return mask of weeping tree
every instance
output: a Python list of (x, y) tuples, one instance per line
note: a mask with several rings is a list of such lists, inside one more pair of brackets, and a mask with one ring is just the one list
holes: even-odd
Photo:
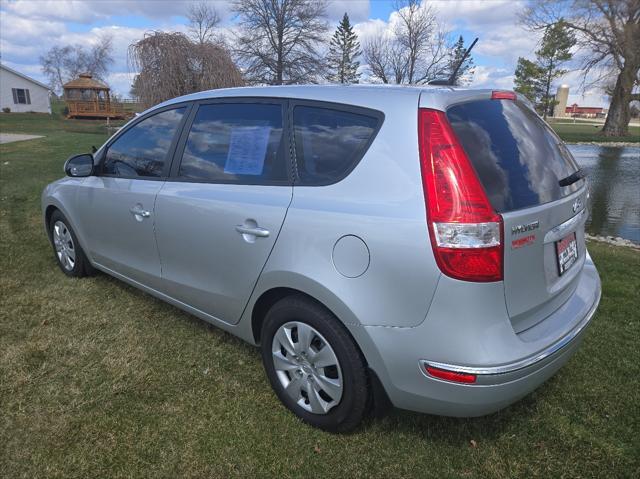
[(230, 54), (223, 46), (210, 42), (193, 41), (180, 32), (147, 32), (142, 39), (129, 46), (128, 55), (130, 68), (139, 72), (134, 80), (136, 94), (143, 106), (150, 106), (174, 97), (204, 90), (239, 86), (243, 85), (242, 75), (231, 58)]

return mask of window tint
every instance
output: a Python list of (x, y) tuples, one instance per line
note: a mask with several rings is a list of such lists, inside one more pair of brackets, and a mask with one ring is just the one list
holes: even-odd
[(357, 163), (364, 154), (366, 145), (375, 133), (378, 123), (378, 119), (370, 116), (348, 112), (318, 107), (298, 106), (294, 108), (295, 149), (298, 172), (301, 184), (325, 184), (338, 181)]
[(502, 212), (529, 207), (556, 200), (575, 191), (583, 185), (583, 179), (563, 188), (558, 182), (579, 170), (576, 162), (561, 141), (535, 113), (521, 102), (506, 100), (481, 100), (456, 105), (448, 109), (447, 115), (455, 132), (474, 167), (486, 191), (492, 205), (497, 212)]
[(171, 144), (187, 107), (167, 110), (145, 119), (135, 125), (126, 131), (109, 146), (105, 158), (103, 170), (103, 174), (127, 177), (161, 177)]
[(201, 105), (195, 117), (188, 136), (178, 174), (182, 178), (203, 181), (245, 183), (268, 183), (288, 180), (287, 163), (280, 150), (283, 135), (282, 116), (282, 107), (278, 104), (239, 104), (222, 103), (218, 104)]

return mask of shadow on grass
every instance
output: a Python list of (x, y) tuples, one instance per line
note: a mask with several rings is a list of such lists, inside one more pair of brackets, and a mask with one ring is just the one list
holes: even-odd
[[(486, 416), (471, 418), (455, 418), (418, 413), (392, 408), (383, 413), (381, 417), (367, 417), (359, 427), (350, 434), (355, 435), (366, 433), (382, 435), (401, 432), (420, 441), (429, 441), (445, 446), (456, 447), (472, 438), (479, 443), (494, 442), (509, 430), (513, 431), (516, 424), (525, 422), (535, 414), (540, 394), (535, 392), (528, 395), (514, 404), (500, 411)], [(97, 272), (97, 279), (122, 289), (133, 296), (176, 311), (171, 319), (183, 322), (215, 336), (216, 341), (243, 350), (242, 354), (247, 354), (247, 360), (254, 362), (256, 368), (263, 369), (259, 349), (229, 333), (203, 320), (102, 272)], [(264, 384), (268, 388), (268, 381), (265, 376)], [(553, 377), (545, 384), (553, 383)], [(311, 427), (301, 423), (300, 427)], [(540, 389), (545, 390), (544, 385)], [(281, 405), (284, 412), (285, 407)]]
[(536, 395), (529, 395), (514, 404), (502, 410), (486, 416), (467, 418), (448, 417), (417, 413), (398, 409), (392, 409), (387, 416), (379, 419), (372, 418), (367, 420), (364, 428), (377, 428), (388, 433), (402, 431), (409, 435), (413, 435), (419, 440), (433, 442), (453, 447), (459, 446), (463, 442), (472, 439), (478, 443), (494, 442), (504, 435), (506, 431), (513, 430), (514, 423), (521, 423), (524, 418), (531, 416), (536, 407), (537, 401)]

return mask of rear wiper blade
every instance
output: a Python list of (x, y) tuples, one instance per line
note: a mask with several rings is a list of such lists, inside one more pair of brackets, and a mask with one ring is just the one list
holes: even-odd
[(559, 180), (559, 185), (563, 187), (568, 186), (582, 179), (586, 176), (585, 172), (581, 169), (580, 169), (575, 172), (569, 176), (565, 178)]

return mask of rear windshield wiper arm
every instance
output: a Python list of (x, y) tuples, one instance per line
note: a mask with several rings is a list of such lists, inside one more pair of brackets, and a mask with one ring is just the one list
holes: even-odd
[(582, 179), (586, 176), (585, 172), (581, 169), (578, 169), (578, 170), (569, 176), (565, 178), (559, 180), (559, 185), (563, 187), (569, 186), (570, 185)]

